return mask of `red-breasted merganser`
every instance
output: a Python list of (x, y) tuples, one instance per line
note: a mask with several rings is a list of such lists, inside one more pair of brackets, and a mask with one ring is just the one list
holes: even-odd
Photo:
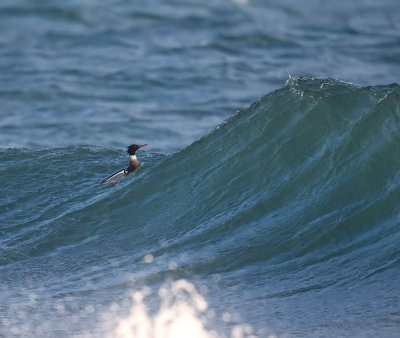
[(147, 145), (148, 144), (140, 145), (132, 144), (134, 145), (130, 145), (127, 149), (127, 152), (130, 156), (130, 162), (128, 168), (120, 170), (102, 181), (101, 184), (112, 184), (112, 186), (114, 186), (116, 182), (125, 177), (129, 175), (138, 167), (139, 163), (139, 162), (135, 154), (136, 151), (141, 148)]

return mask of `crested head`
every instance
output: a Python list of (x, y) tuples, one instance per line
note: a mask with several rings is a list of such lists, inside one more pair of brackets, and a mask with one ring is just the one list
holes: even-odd
[(135, 153), (138, 149), (147, 145), (148, 144), (140, 145), (133, 144), (128, 147), (127, 148), (127, 153), (130, 155), (135, 155)]

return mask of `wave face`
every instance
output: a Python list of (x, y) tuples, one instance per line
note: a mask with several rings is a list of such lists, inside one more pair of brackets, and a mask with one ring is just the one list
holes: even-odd
[[(187, 279), (203, 291), (215, 316), (208, 316), (209, 326), (221, 334), (228, 334), (237, 320), (250, 324), (255, 335), (263, 336), (267, 331), (278, 335), (299, 336), (322, 336), (381, 334), (394, 337), (399, 328), (399, 305), (400, 229), (400, 157), (399, 153), (400, 89), (398, 84), (369, 87), (360, 87), (328, 79), (296, 78), (244, 110), (240, 111), (202, 138), (183, 150), (172, 155), (142, 151), (137, 154), (144, 164), (141, 170), (113, 188), (99, 187), (100, 180), (119, 168), (114, 164), (127, 162), (126, 154), (107, 149), (85, 146), (35, 150), (5, 149), (0, 151), (0, 209), (1, 217), (0, 298), (5, 315), (0, 318), (5, 334), (32, 332), (44, 335), (90, 332), (95, 335), (106, 335), (111, 326), (99, 329), (99, 316), (113, 303), (123, 304), (127, 292), (145, 287), (156, 290), (166, 281)], [(55, 321), (72, 315), (73, 320), (55, 325)], [(148, 301), (151, 310), (157, 302), (155, 296)], [(235, 314), (231, 318), (224, 311)], [(35, 314), (28, 315), (34, 307)]]

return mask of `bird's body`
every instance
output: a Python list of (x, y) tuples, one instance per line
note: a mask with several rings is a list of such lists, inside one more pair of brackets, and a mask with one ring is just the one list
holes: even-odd
[(130, 156), (130, 162), (128, 168), (120, 170), (102, 181), (101, 183), (102, 185), (106, 184), (110, 184), (114, 186), (116, 182), (129, 175), (133, 172), (135, 171), (139, 164), (139, 162), (136, 156), (135, 152), (140, 148), (148, 144), (146, 144), (139, 146), (134, 144), (130, 146), (129, 146), (127, 151)]

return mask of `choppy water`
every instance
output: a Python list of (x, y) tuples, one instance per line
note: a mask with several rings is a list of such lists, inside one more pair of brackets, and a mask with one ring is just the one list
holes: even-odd
[[(136, 337), (221, 336), (397, 336), (400, 331), (399, 291), (400, 243), (400, 165), (399, 144), (400, 100), (399, 71), (400, 55), (399, 6), (396, 1), (323, 4), (313, 1), (301, 5), (294, 2), (218, 1), (208, 4), (193, 0), (143, 3), (84, 1), (53, 2), (3, 1), (0, 5), (0, 281), (0, 336), (132, 336)], [(124, 147), (132, 143), (149, 143), (138, 154), (144, 168), (112, 188), (99, 187), (100, 180), (128, 165)]]

